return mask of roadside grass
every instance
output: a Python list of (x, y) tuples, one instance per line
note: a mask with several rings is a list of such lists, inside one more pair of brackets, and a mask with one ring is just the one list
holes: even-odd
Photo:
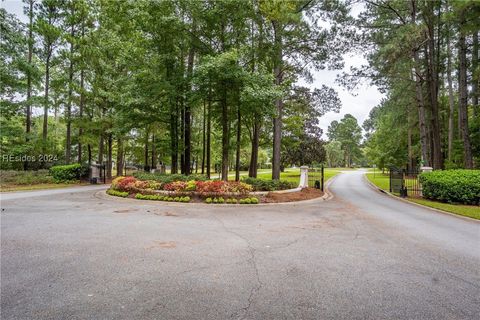
[(444, 203), (421, 198), (410, 197), (406, 200), (426, 206), (438, 209), (452, 213), (472, 218), (480, 220), (480, 206)]
[[(423, 205), (429, 207), (460, 215), (480, 220), (480, 206), (444, 203), (427, 199), (420, 198), (416, 197), (407, 197), (406, 200)], [(376, 173), (374, 178), (374, 174), (369, 171), (366, 175), (367, 179), (382, 190), (389, 191), (389, 175), (387, 174)]]
[(389, 175), (387, 174), (383, 174), (380, 172), (373, 174), (375, 173), (368, 172), (367, 174), (366, 172), (367, 179), (378, 187), (382, 189), (382, 190), (389, 191)]
[(40, 183), (38, 184), (24, 185), (20, 185), (4, 184), (0, 185), (0, 192), (26, 191), (32, 190), (49, 189), (56, 189), (75, 186), (88, 185), (85, 183)]

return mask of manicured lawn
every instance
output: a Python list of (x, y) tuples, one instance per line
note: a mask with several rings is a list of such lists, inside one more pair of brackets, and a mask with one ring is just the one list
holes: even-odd
[(366, 175), (367, 179), (378, 187), (382, 189), (382, 190), (389, 191), (389, 175), (387, 174), (383, 174), (380, 172), (373, 173), (369, 172), (370, 173), (366, 173)]
[[(298, 168), (288, 168), (290, 169), (285, 169), (285, 171), (281, 173), (280, 178), (282, 180), (284, 180), (292, 182), (298, 185), (300, 181), (300, 169)], [(326, 181), (339, 173), (345, 169), (343, 168), (325, 168), (324, 171), (324, 179), (325, 183)], [(257, 178), (261, 179), (270, 180), (271, 178), (271, 170), (267, 171), (269, 172), (258, 174)]]
[[(476, 219), (480, 219), (480, 207), (476, 206), (456, 204), (451, 204), (439, 202), (421, 198), (411, 197), (407, 197), (406, 200), (426, 206), (433, 208), (460, 215)], [(365, 174), (369, 180), (378, 187), (385, 191), (389, 191), (389, 175), (378, 173), (375, 174), (375, 178), (373, 173), (370, 172)]]

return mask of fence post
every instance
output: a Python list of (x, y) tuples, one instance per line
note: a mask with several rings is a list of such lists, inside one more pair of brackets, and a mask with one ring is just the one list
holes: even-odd
[(324, 166), (322, 163), (321, 170), (321, 190), (323, 193), (324, 189)]
[(389, 174), (389, 192), (392, 193), (392, 170), (390, 167)]

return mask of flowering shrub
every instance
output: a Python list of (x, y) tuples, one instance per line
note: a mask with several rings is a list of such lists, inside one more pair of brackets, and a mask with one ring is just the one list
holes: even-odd
[(170, 191), (180, 192), (185, 191), (187, 186), (187, 182), (181, 181), (173, 181), (175, 182), (168, 183), (163, 186), (163, 190)]
[(125, 176), (127, 177), (119, 177), (115, 178), (112, 182), (112, 189), (119, 191), (130, 192), (128, 191), (132, 191), (137, 188), (136, 187), (135, 185), (137, 181), (134, 177), (130, 176)]
[(245, 194), (253, 190), (253, 188), (251, 185), (241, 182), (229, 182), (224, 184), (222, 192), (228, 192)]
[(223, 191), (223, 188), (225, 183), (224, 181), (214, 180), (211, 180), (207, 181), (197, 181), (196, 184), (196, 188), (197, 192), (204, 193), (204, 194), (211, 193), (218, 193)]
[(195, 191), (196, 189), (196, 182), (195, 180), (191, 180), (187, 182), (185, 187), (185, 191)]

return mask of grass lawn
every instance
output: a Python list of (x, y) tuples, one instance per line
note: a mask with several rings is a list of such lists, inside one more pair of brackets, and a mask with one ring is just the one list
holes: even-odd
[[(288, 168), (290, 169), (285, 169), (285, 171), (281, 172), (280, 179), (295, 183), (297, 185), (299, 184), (300, 180), (300, 169), (298, 168)], [(334, 176), (344, 170), (344, 168), (325, 168), (324, 171), (324, 181), (326, 182), (327, 181)], [(256, 176), (260, 179), (270, 180), (271, 178), (271, 170), (266, 171), (268, 172), (262, 173), (258, 172), (260, 173)]]
[[(480, 219), (480, 207), (478, 206), (455, 204), (451, 204), (439, 202), (421, 198), (411, 197), (407, 197), (406, 200), (426, 206), (433, 208), (460, 215), (476, 219)], [(389, 189), (389, 175), (384, 175), (380, 173), (376, 173), (374, 178), (374, 173), (368, 172), (370, 173), (366, 173), (368, 180), (383, 190), (388, 191)]]
[(383, 190), (388, 191), (389, 191), (389, 175), (387, 174), (383, 174), (380, 172), (372, 173), (370, 172), (366, 174), (368, 180)]
[(409, 197), (407, 200), (423, 205), (434, 208), (464, 216), (480, 220), (480, 207), (471, 205), (452, 204), (439, 202), (421, 198), (417, 198)]
[(23, 191), (33, 190), (48, 189), (55, 189), (75, 186), (86, 185), (86, 183), (72, 183), (68, 184), (62, 183), (39, 183), (41, 184), (23, 185), (14, 185), (8, 184), (4, 185), (0, 185), (0, 191), (2, 192)]

